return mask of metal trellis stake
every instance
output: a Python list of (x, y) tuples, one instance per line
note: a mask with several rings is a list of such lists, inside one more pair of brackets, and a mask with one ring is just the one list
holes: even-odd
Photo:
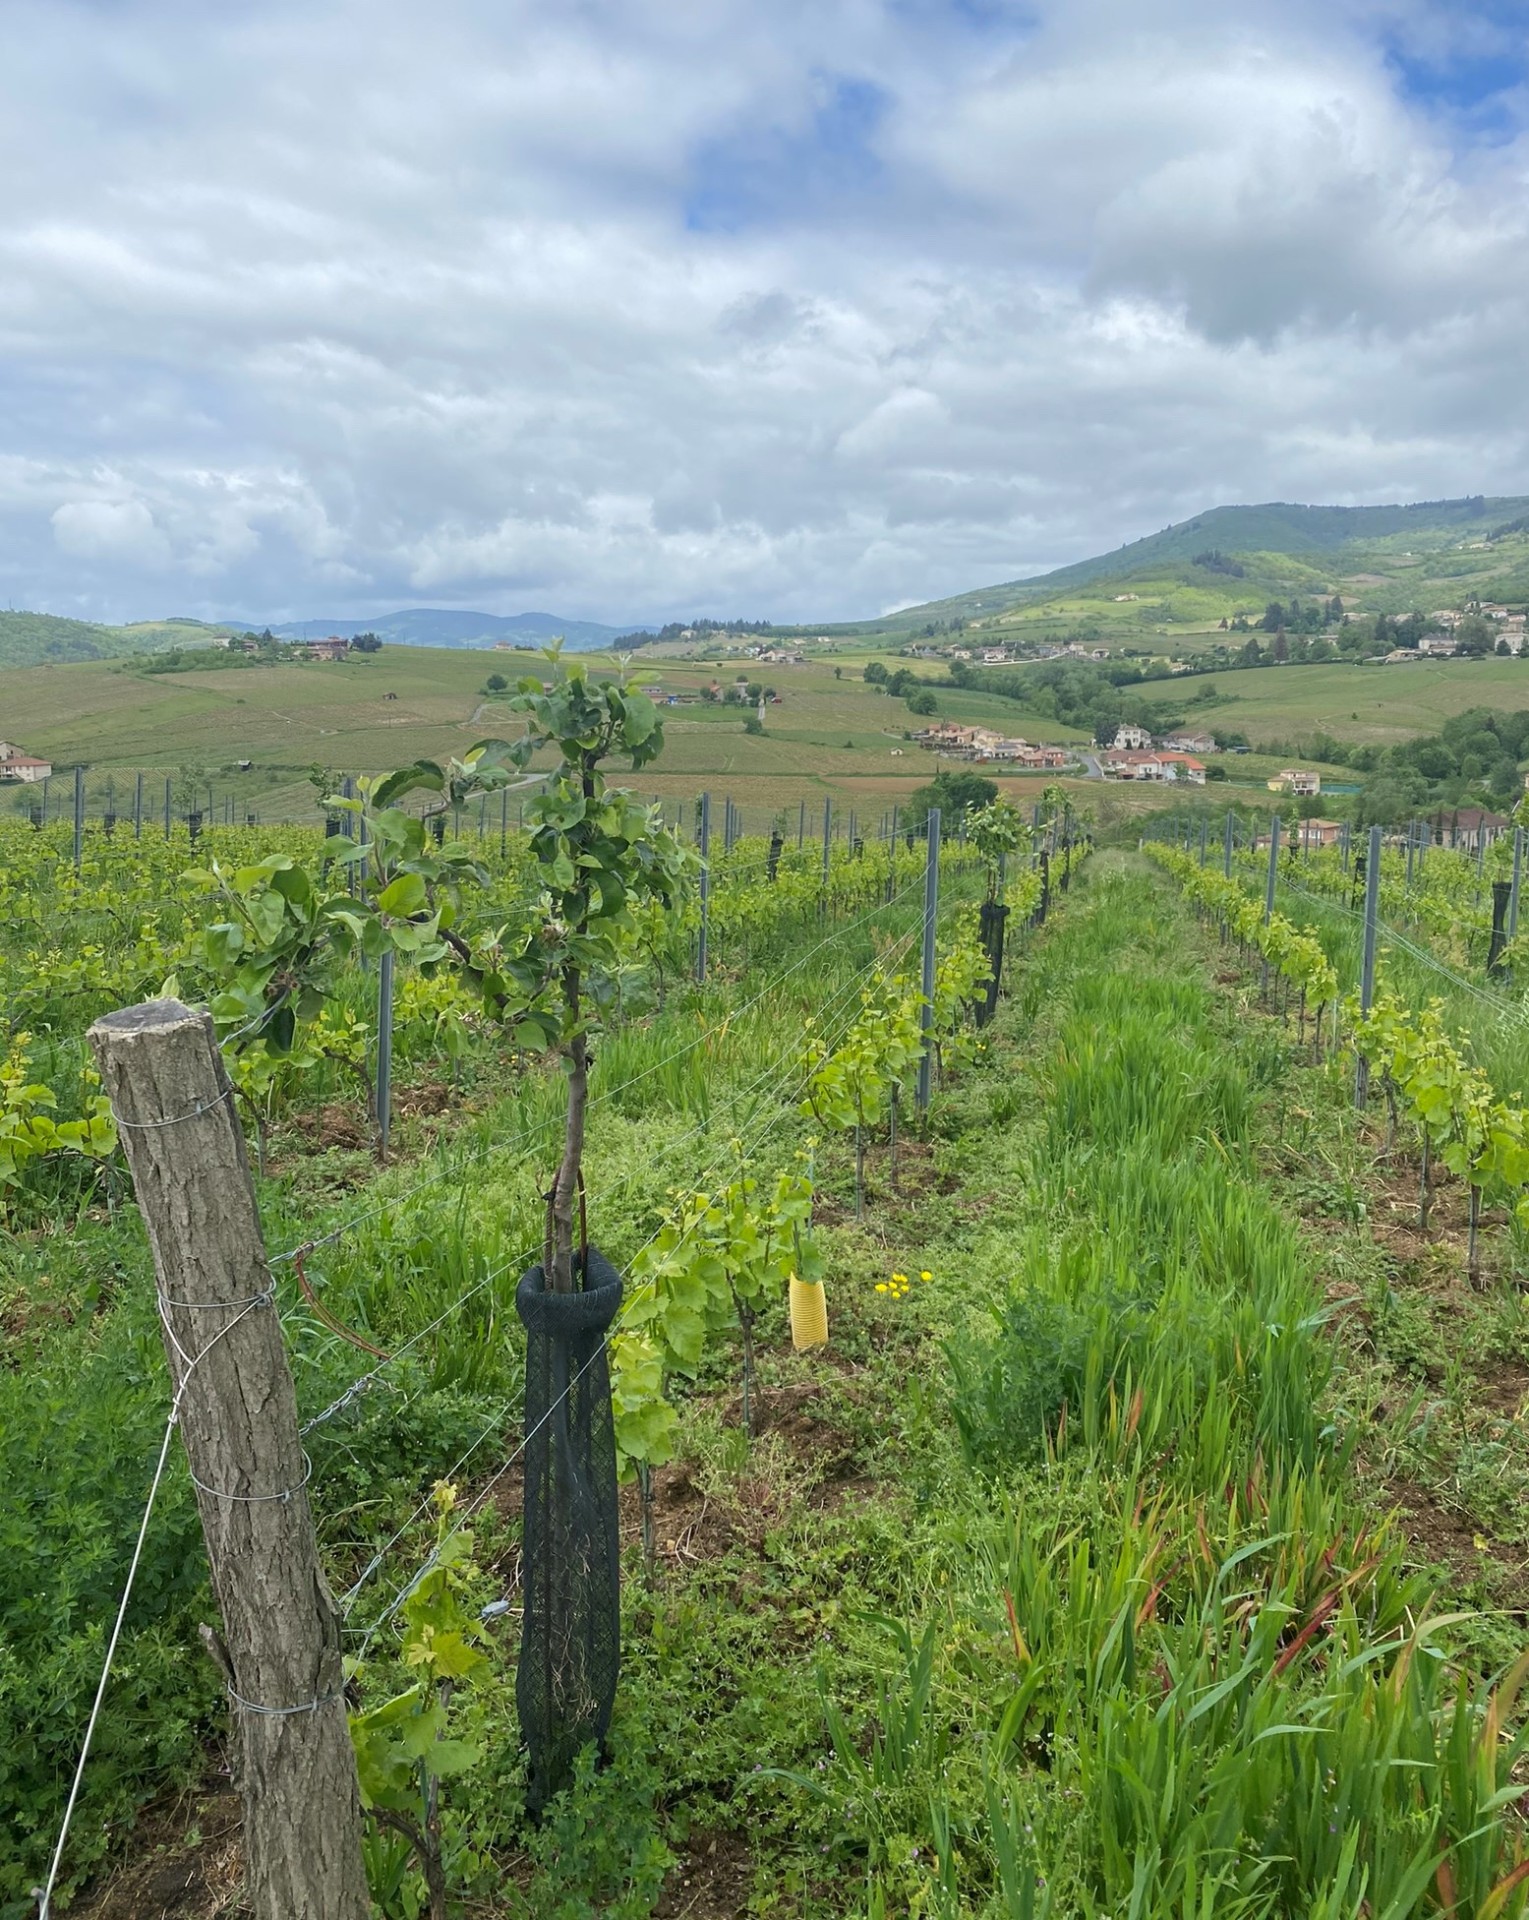
[(73, 865), (77, 874), (81, 868), (84, 815), (84, 769), (77, 765), (74, 771)]
[(941, 833), (941, 811), (931, 807), (927, 817), (926, 877), (923, 928), (921, 987), (923, 1001), (920, 1017), (923, 1045), (917, 1079), (917, 1106), (921, 1113), (927, 1112), (930, 1101), (934, 1042), (932, 1030), (935, 971), (935, 941), (939, 886), (939, 856)]
[[(1274, 907), (1277, 878), (1277, 865), (1280, 825), (1279, 814), (1273, 814), (1271, 818), (1269, 855), (1263, 922), (1267, 926), (1272, 918)], [(1262, 992), (1267, 995), (1271, 965), (1265, 956), (1262, 971)]]
[[(1360, 992), (1361, 1016), (1367, 1015), (1373, 1000), (1378, 919), (1382, 832), (1379, 824), (1371, 825), (1366, 860), (1366, 882)], [(1355, 1105), (1363, 1109), (1367, 1102), (1369, 1065), (1361, 1051), (1356, 1064)]]
[(378, 1159), (386, 1159), (389, 1145), (391, 1114), (391, 1073), (393, 1048), (394, 952), (390, 946), (381, 955), (379, 962), (376, 1084), (375, 1088)]
[(709, 869), (710, 837), (710, 804), (709, 793), (703, 793), (700, 802), (700, 860), (699, 893), (700, 920), (696, 967), (697, 983), (704, 983), (707, 975), (709, 921), (710, 874)]

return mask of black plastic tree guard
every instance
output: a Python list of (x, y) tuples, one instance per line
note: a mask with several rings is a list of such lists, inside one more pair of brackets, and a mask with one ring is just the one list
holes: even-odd
[(516, 1308), (527, 1330), (525, 1485), (523, 1513), (524, 1619), (515, 1691), (522, 1733), (529, 1754), (528, 1813), (538, 1819), (549, 1798), (571, 1780), (575, 1758), (590, 1742), (604, 1747), (620, 1666), (619, 1549), (616, 1466), (606, 1333), (620, 1307), (623, 1286), (618, 1271), (594, 1249), (588, 1249), (586, 1289), (566, 1294), (548, 1292), (540, 1265), (524, 1274), (517, 1289)]
[(983, 1027), (990, 1022), (996, 1010), (1002, 974), (1005, 941), (1006, 923), (1010, 908), (994, 900), (985, 900), (980, 908), (979, 937), (988, 958), (990, 973), (983, 1000), (977, 1004), (977, 1024)]

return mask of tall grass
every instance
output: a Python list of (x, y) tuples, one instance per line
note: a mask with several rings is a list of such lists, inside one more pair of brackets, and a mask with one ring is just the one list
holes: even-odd
[(1321, 1295), (1296, 1229), (1261, 1183), (1253, 1143), (1258, 1086), (1271, 1068), (1265, 1043), (1232, 1026), (1182, 959), (1185, 928), (1146, 877), (1103, 882), (1052, 943), (1050, 1039), (1025, 1188), (1031, 1211), (991, 1310), (952, 1337), (953, 1415), (976, 1481), (964, 1539), (949, 1551), (949, 1593), (929, 1596), (922, 1630), (898, 1629), (877, 1726), (857, 1744), (829, 1714), (835, 1792), (868, 1852), (872, 1910), (984, 1915), (1287, 1916), (1522, 1915), (1529, 1881), (1513, 1777), (1525, 1744), (1514, 1714), (1522, 1670), (1486, 1685), (1449, 1659), (1451, 1619), (1430, 1616), (1427, 1584), (1406, 1571), (1399, 1539), (1354, 1493), (1347, 1438), (1330, 1408), (1333, 1367)]

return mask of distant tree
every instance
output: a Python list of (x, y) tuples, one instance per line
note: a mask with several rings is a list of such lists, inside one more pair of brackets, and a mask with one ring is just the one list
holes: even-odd
[(747, 685), (747, 699), (750, 704), (757, 707), (763, 696), (764, 690), (761, 682), (753, 681)]
[(1499, 638), (1496, 645), (1495, 651), (1498, 656), (1506, 657), (1511, 655), (1511, 651), (1506, 638)]
[(743, 728), (746, 734), (753, 735), (762, 735), (765, 731), (764, 726), (756, 711), (751, 711), (744, 717)]
[(1259, 624), (1263, 631), (1274, 633), (1284, 626), (1286, 621), (1285, 610), (1280, 602), (1275, 601), (1268, 604)]
[(1238, 665), (1245, 668), (1264, 665), (1264, 657), (1256, 634), (1251, 634), (1237, 656)]
[(368, 631), (350, 637), (349, 644), (350, 649), (365, 654), (374, 654), (380, 651), (383, 645), (381, 637), (374, 632)]
[(942, 817), (942, 831), (948, 834), (958, 826), (968, 811), (976, 811), (998, 799), (999, 790), (996, 782), (971, 772), (942, 769), (930, 783), (918, 789), (910, 796), (908, 826), (915, 831), (921, 829), (931, 807), (939, 807)]
[(704, 684), (700, 691), (703, 702), (716, 703), (720, 697), (717, 689), (709, 684)]
[(864, 681), (870, 684), (884, 686), (888, 678), (888, 673), (884, 664), (879, 661), (871, 661), (866, 665), (863, 674)]
[(1275, 633), (1273, 643), (1273, 657), (1276, 664), (1284, 664), (1290, 659), (1290, 645), (1285, 630), (1281, 627)]
[(1467, 615), (1455, 626), (1454, 633), (1458, 651), (1463, 655), (1482, 656), (1490, 653), (1495, 646), (1498, 635), (1495, 623), (1481, 614)]
[(1407, 615), (1394, 621), (1392, 626), (1393, 644), (1399, 648), (1415, 649), (1419, 641), (1431, 626), (1427, 618), (1421, 611), (1415, 610)]
[(1333, 625), (1341, 625), (1344, 619), (1344, 605), (1340, 595), (1335, 594), (1329, 599), (1325, 612), (1325, 617), (1328, 624)]
[(836, 665), (833, 669), (833, 674), (836, 681), (842, 679), (842, 666)]
[(492, 692), (504, 691), (508, 684), (506, 678), (501, 674), (494, 672), (488, 676), (485, 683), (487, 691)]
[(907, 704), (911, 713), (924, 716), (935, 714), (938, 710), (936, 696), (931, 690), (924, 688), (908, 695)]

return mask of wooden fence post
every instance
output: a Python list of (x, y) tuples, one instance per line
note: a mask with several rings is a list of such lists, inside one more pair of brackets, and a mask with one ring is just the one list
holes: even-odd
[(318, 1560), (306, 1486), (309, 1469), (299, 1438), (295, 1393), (268, 1270), (246, 1149), (210, 1018), (171, 999), (148, 1002), (98, 1019), (89, 1035), (118, 1123), (154, 1258), (164, 1341), (224, 1631), (208, 1639), (228, 1684), (243, 1805), (248, 1898), (258, 1920), (366, 1920), (370, 1909), (361, 1848), (361, 1807), (344, 1700), (338, 1617)]

